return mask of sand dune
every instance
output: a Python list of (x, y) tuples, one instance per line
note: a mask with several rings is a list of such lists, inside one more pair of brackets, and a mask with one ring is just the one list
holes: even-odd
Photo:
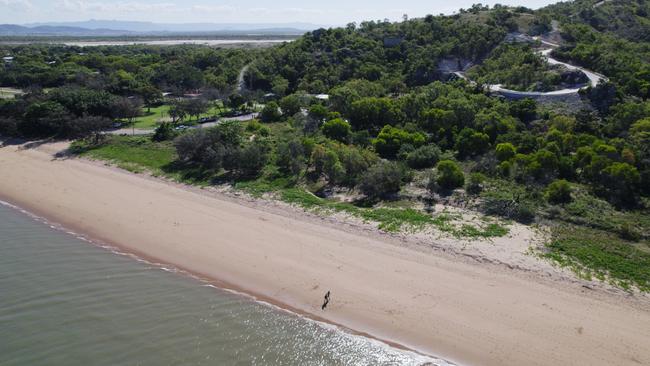
[[(476, 365), (650, 365), (650, 306), (646, 303), (627, 299), (620, 295), (588, 290), (574, 284), (563, 285), (496, 266), (469, 263), (426, 250), (416, 250), (361, 232), (356, 234), (310, 220), (303, 220), (250, 207), (180, 187), (79, 160), (53, 160), (51, 153), (61, 146), (52, 145), (34, 149), (23, 149), (19, 146), (0, 147), (0, 199), (13, 203), (77, 231), (163, 263), (168, 263), (277, 303), (377, 337), (463, 364)], [(330, 306), (324, 312), (320, 310), (322, 297), (328, 289), (332, 292)]]

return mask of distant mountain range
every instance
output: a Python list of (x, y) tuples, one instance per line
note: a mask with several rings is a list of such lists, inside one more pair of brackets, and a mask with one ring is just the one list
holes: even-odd
[(63, 22), (35, 23), (22, 25), (6, 24), (0, 24), (0, 36), (103, 36), (168, 35), (203, 34), (236, 34), (240, 35), (251, 34), (301, 34), (322, 27), (318, 25), (306, 23), (283, 23), (279, 24), (267, 23), (256, 24), (252, 23), (178, 23), (167, 23), (169, 24), (146, 22), (107, 20), (90, 20), (79, 22)]

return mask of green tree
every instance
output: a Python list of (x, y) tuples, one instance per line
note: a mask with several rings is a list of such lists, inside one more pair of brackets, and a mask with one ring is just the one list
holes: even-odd
[(324, 135), (329, 138), (335, 140), (342, 142), (347, 142), (351, 135), (351, 128), (350, 124), (346, 121), (340, 118), (337, 118), (324, 123), (321, 129)]
[(458, 152), (460, 159), (464, 158), (479, 155), (487, 151), (489, 147), (489, 136), (484, 133), (469, 128), (465, 128), (459, 133), (455, 147)]
[(50, 101), (45, 101), (41, 102), (35, 102), (27, 106), (23, 117), (23, 121), (17, 125), (18, 131), (23, 135), (30, 137), (45, 137), (54, 136), (60, 134), (62, 127), (69, 120), (74, 118), (66, 108), (58, 102)]
[[(421, 127), (427, 131), (440, 135), (446, 131), (451, 130), (451, 129), (456, 121), (455, 115), (453, 111), (445, 110), (437, 108), (433, 108), (423, 112), (420, 122)], [(441, 130), (443, 131), (441, 134)]]
[(134, 119), (142, 115), (142, 100), (135, 98), (119, 98), (112, 104), (113, 116), (115, 118), (122, 119), (126, 119), (129, 123), (133, 123)]
[(150, 113), (151, 107), (162, 102), (162, 92), (154, 86), (150, 85), (146, 85), (137, 89), (136, 92), (143, 100), (144, 104), (147, 108), (147, 113)]
[(439, 147), (433, 144), (429, 144), (418, 148), (414, 150), (408, 154), (406, 160), (410, 168), (417, 169), (430, 168), (435, 166), (438, 162), (442, 153)]
[(279, 102), (279, 107), (281, 108), (282, 112), (285, 117), (289, 117), (293, 116), (301, 111), (302, 104), (300, 99), (298, 95), (294, 94), (282, 98)]
[(402, 113), (395, 103), (389, 98), (378, 98), (372, 97), (370, 98), (364, 98), (352, 103), (351, 107), (350, 116), (351, 123), (354, 128), (358, 130), (363, 129), (377, 129), (383, 126), (396, 124), (402, 120)]
[(373, 142), (376, 151), (384, 158), (394, 158), (400, 150), (402, 146), (407, 144), (414, 147), (418, 147), (424, 144), (427, 138), (421, 133), (416, 132), (412, 133), (399, 128), (386, 125), (380, 132), (377, 138)]
[(267, 103), (263, 109), (260, 115), (260, 119), (264, 122), (268, 123), (271, 122), (277, 122), (282, 119), (282, 115), (279, 106), (276, 102), (272, 101)]
[(309, 110), (308, 114), (310, 118), (312, 118), (320, 123), (321, 122), (328, 116), (329, 112), (327, 108), (321, 104), (313, 104), (309, 109)]

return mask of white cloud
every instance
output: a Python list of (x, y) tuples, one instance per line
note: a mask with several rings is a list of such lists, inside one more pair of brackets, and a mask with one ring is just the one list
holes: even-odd
[(5, 8), (5, 7), (10, 10), (15, 11), (20, 11), (31, 10), (35, 7), (34, 6), (30, 0), (0, 0), (0, 9)]
[(125, 2), (119, 2), (113, 3), (96, 1), (76, 0), (63, 0), (59, 2), (58, 7), (66, 11), (99, 14), (124, 15), (131, 15), (135, 12), (141, 12), (145, 13), (150, 12), (164, 12), (176, 10), (176, 5), (168, 2), (162, 3)]
[[(232, 17), (234, 15), (238, 16), (239, 22), (243, 18), (253, 21), (267, 21), (271, 22), (277, 19), (281, 19), (284, 21), (291, 21), (291, 19), (300, 19), (309, 17), (318, 19), (321, 16), (327, 14), (340, 14), (341, 12), (337, 10), (327, 9), (299, 8), (299, 7), (274, 8), (262, 7), (248, 7), (225, 5), (192, 5), (189, 9), (192, 14), (196, 16), (204, 16), (208, 15), (217, 17), (221, 20), (227, 20), (224, 16)], [(185, 10), (179, 7), (178, 12)]]
[(236, 7), (227, 5), (195, 5), (190, 9), (194, 12), (199, 13), (205, 13), (226, 14), (230, 14), (238, 12), (240, 9)]

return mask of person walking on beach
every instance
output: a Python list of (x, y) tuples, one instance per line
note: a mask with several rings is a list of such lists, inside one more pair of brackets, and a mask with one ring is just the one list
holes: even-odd
[(330, 291), (328, 290), (324, 297), (324, 302), (322, 306), (322, 310), (325, 310), (330, 300)]

